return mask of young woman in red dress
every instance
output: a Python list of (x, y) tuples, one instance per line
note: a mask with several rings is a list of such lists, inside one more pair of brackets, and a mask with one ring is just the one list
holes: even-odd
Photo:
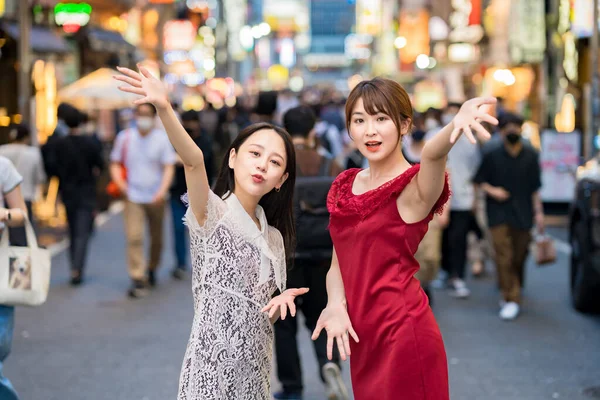
[(496, 124), (497, 120), (486, 113), (484, 107), (495, 103), (495, 98), (476, 98), (465, 102), (453, 121), (425, 144), (420, 164), (410, 166), (401, 153), (401, 138), (411, 131), (412, 108), (408, 94), (398, 83), (387, 79), (378, 78), (362, 82), (351, 92), (346, 105), (346, 119), (349, 133), (361, 153), (369, 160), (370, 169), (350, 169), (339, 175), (329, 192), (328, 207), (331, 214), (330, 231), (334, 245), (332, 264), (327, 277), (328, 303), (318, 322), (312, 338), (317, 338), (322, 329), (327, 330), (329, 358), (335, 341), (343, 359), (351, 355), (351, 375), (355, 400), (448, 400), (449, 396), (447, 363), (443, 340), (425, 295), (414, 275), (420, 267), (414, 255), (434, 214), (441, 211), (450, 194), (445, 169), (447, 156), (458, 137), (464, 133), (472, 142), (476, 142), (474, 133), (488, 139), (489, 135), (480, 122)]

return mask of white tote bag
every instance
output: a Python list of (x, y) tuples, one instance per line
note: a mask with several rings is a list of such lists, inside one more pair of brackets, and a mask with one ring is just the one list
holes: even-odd
[(30, 222), (27, 218), (24, 222), (28, 247), (9, 246), (9, 229), (4, 228), (0, 241), (0, 305), (10, 305), (15, 306), (19, 305), (36, 306), (43, 304), (46, 300), (49, 291), (51, 264), (51, 256), (49, 251), (38, 247), (37, 240)]

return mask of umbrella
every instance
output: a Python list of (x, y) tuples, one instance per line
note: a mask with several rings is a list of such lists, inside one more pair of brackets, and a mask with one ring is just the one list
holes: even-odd
[(132, 101), (140, 97), (136, 95), (118, 90), (121, 83), (111, 78), (120, 72), (109, 68), (101, 68), (89, 74), (60, 90), (58, 94), (59, 100), (63, 102), (67, 102), (81, 109), (115, 109), (131, 107)]

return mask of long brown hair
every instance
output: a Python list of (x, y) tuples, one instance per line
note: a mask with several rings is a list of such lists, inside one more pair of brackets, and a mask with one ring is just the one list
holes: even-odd
[[(357, 101), (362, 98), (365, 110), (369, 115), (374, 115), (380, 112), (384, 113), (390, 117), (398, 130), (399, 138), (402, 133), (402, 120), (408, 120), (412, 124), (413, 110), (411, 102), (407, 92), (401, 85), (390, 79), (380, 77), (360, 82), (351, 92), (347, 100), (345, 108), (346, 123), (349, 134), (350, 128), (352, 113)], [(408, 130), (410, 133), (410, 124)]]
[(213, 190), (215, 194), (222, 198), (228, 193), (233, 193), (235, 188), (234, 170), (229, 167), (229, 156), (233, 148), (238, 153), (241, 146), (247, 139), (255, 133), (262, 130), (273, 130), (281, 137), (284, 143), (286, 154), (286, 166), (284, 174), (288, 172), (288, 177), (278, 192), (273, 190), (266, 194), (260, 199), (259, 204), (264, 210), (268, 223), (279, 230), (283, 238), (287, 258), (290, 259), (295, 250), (295, 225), (293, 209), (293, 200), (296, 172), (295, 150), (290, 135), (283, 129), (268, 123), (256, 123), (242, 130), (226, 152)]

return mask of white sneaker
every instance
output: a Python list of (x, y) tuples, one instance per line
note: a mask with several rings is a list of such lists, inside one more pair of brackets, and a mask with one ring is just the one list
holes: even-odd
[(453, 280), (450, 282), (451, 292), (450, 294), (454, 297), (459, 298), (466, 298), (470, 296), (470, 291), (467, 287), (465, 282), (461, 279), (457, 278)]
[(520, 306), (518, 303), (514, 302), (508, 302), (504, 304), (499, 313), (500, 318), (507, 321), (512, 320), (513, 320), (519, 315), (520, 311)]
[(326, 384), (328, 391), (328, 400), (348, 400), (349, 396), (348, 391), (342, 378), (340, 369), (336, 363), (329, 362), (323, 366), (322, 371)]

